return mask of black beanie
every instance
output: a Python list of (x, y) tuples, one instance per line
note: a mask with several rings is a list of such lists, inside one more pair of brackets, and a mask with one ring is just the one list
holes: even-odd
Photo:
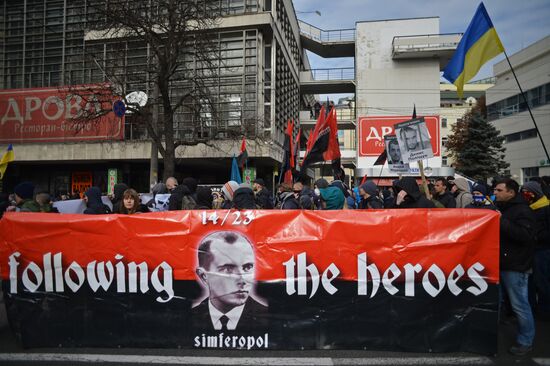
[(34, 184), (31, 182), (22, 182), (15, 187), (14, 192), (16, 194), (21, 198), (24, 199), (31, 199), (33, 198), (34, 190)]

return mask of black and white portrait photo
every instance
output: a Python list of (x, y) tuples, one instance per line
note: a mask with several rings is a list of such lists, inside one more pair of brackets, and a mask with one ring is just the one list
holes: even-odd
[(217, 231), (209, 234), (200, 241), (197, 248), (198, 264), (196, 270), (196, 274), (207, 296), (190, 311), (195, 330), (210, 331), (247, 331), (262, 327), (266, 319), (267, 307), (264, 300), (258, 301), (254, 299), (256, 281), (255, 277), (256, 269), (256, 261), (254, 248), (250, 240), (241, 233), (236, 231)]
[(401, 153), (402, 160), (404, 163), (408, 163), (430, 158), (434, 156), (430, 140), (430, 137), (424, 118), (419, 118), (408, 121), (399, 123), (394, 126)]

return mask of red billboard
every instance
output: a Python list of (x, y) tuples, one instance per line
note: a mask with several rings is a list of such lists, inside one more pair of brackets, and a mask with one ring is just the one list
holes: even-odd
[[(359, 127), (359, 156), (379, 156), (384, 149), (384, 136), (394, 134), (394, 125), (411, 119), (411, 116), (371, 116), (367, 117), (359, 117), (358, 123)], [(439, 116), (424, 116), (430, 137), (433, 152), (435, 156), (441, 156), (440, 141), (440, 131)]]
[(119, 98), (114, 95), (111, 87), (107, 84), (25, 89), (0, 90), (0, 142), (57, 142), (80, 141), (109, 140), (122, 140), (124, 136), (124, 117), (116, 117), (112, 110), (112, 103)]

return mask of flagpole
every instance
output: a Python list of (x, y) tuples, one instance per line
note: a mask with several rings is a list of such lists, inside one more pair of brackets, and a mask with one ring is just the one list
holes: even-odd
[(505, 56), (514, 77), (521, 93), (523, 99), (528, 109), (529, 113), (534, 125), (542, 145), (548, 161), (550, 161), (550, 156), (547, 149), (545, 145), (541, 134), (534, 117), (526, 97), (517, 77), (514, 69), (506, 52), (505, 50), (504, 52)]
[(423, 187), (425, 192), (425, 196), (429, 199), (429, 191), (426, 177), (425, 175), (423, 161), (421, 160), (417, 161), (419, 168), (421, 174), (422, 184)]

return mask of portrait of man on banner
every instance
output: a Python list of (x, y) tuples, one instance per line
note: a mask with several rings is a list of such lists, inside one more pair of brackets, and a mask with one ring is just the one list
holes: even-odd
[(424, 118), (419, 118), (399, 123), (394, 126), (397, 139), (398, 140), (403, 162), (408, 163), (430, 158), (434, 156), (430, 140), (430, 137)]
[(258, 297), (255, 292), (256, 278), (255, 280), (256, 261), (254, 247), (251, 241), (241, 233), (236, 231), (216, 231), (209, 234), (200, 241), (197, 247), (197, 261), (196, 275), (207, 296), (201, 300), (191, 311), (191, 320), (194, 330), (204, 332), (215, 331), (247, 333), (256, 330), (266, 332), (267, 306), (266, 301)]
[(409, 164), (404, 164), (398, 141), (396, 135), (385, 135), (384, 138), (385, 147), (388, 159), (388, 164), (390, 171), (399, 172), (409, 172)]

